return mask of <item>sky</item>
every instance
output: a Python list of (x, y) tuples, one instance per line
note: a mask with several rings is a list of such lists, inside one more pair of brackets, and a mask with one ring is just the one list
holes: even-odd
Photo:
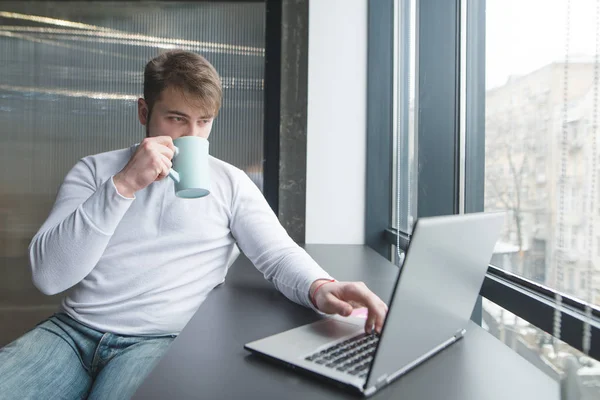
[[(519, 75), (526, 74), (555, 61), (565, 63), (565, 46), (567, 34), (567, 18), (568, 0), (486, 0), (486, 85), (488, 89), (504, 84), (510, 75)], [(598, 20), (595, 0), (570, 0), (570, 23), (569, 60), (585, 58), (593, 61), (596, 51), (596, 31)]]

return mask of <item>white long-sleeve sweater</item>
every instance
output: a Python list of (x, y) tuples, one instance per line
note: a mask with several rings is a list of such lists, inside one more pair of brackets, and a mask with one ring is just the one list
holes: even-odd
[(310, 284), (320, 278), (331, 278), (311, 257), (290, 238), (256, 186), (244, 172), (210, 156), (211, 194), (201, 199), (180, 199), (174, 195), (173, 181), (168, 178), (153, 183), (130, 199), (119, 195), (111, 178), (126, 165), (137, 146), (126, 149), (113, 151), (83, 158), (69, 172), (59, 190), (55, 204), (49, 216), (31, 242), (29, 252), (34, 284), (45, 294), (56, 294), (74, 287), (62, 302), (60, 309), (84, 324), (101, 331), (129, 335), (157, 335), (178, 334), (183, 328), (213, 288), (224, 281), (227, 271), (227, 262), (236, 244), (274, 286), (294, 302), (313, 308), (308, 296)]

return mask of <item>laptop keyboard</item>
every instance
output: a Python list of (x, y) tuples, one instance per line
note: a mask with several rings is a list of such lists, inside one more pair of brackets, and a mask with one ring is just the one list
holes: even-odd
[(310, 355), (304, 359), (351, 375), (362, 377), (366, 377), (370, 365), (379, 339), (379, 335), (363, 333), (357, 336)]

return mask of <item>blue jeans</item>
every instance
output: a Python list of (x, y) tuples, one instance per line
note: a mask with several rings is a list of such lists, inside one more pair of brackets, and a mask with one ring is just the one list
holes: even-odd
[(39, 324), (35, 328), (0, 350), (0, 399), (129, 399), (173, 341), (175, 336), (148, 337), (124, 336), (97, 331), (81, 324), (62, 312), (53, 316)]

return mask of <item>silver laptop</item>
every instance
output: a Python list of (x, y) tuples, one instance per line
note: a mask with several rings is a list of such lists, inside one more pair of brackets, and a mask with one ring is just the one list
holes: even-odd
[(365, 318), (334, 316), (246, 344), (244, 348), (250, 351), (327, 379), (337, 384), (367, 396), (372, 394), (461, 338), (464, 334), (481, 287), (504, 219), (504, 213), (476, 213), (418, 219), (404, 262), (397, 278), (381, 335), (368, 335), (364, 333)]

